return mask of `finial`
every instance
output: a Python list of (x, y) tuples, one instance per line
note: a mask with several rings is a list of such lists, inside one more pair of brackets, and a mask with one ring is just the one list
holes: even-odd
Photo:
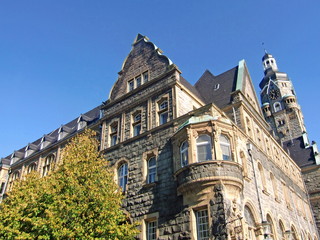
[(262, 42), (262, 44), (265, 54), (267, 54), (267, 52), (264, 46), (264, 42)]

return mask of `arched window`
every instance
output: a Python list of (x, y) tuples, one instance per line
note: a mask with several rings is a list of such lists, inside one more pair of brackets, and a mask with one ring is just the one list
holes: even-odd
[(275, 112), (277, 112), (281, 110), (282, 108), (281, 109), (281, 104), (279, 102), (275, 102), (277, 103), (274, 103), (274, 108)]
[(151, 183), (155, 182), (156, 178), (156, 159), (155, 157), (151, 157), (148, 161), (148, 168), (147, 183)]
[(43, 167), (42, 177), (43, 175), (43, 177), (48, 175), (49, 172), (52, 168), (54, 163), (55, 156), (52, 154), (50, 154), (50, 155), (46, 157)]
[(291, 240), (298, 240), (298, 236), (296, 230), (294, 226), (292, 226), (291, 229)]
[(285, 233), (286, 231), (283, 223), (280, 219), (279, 221), (280, 235), (280, 240), (286, 240)]
[(246, 231), (247, 235), (245, 239), (255, 240), (256, 239), (255, 230), (255, 222), (251, 209), (247, 206), (245, 206), (244, 211), (244, 215), (246, 226), (245, 233)]
[(270, 179), (272, 183), (273, 190), (275, 199), (278, 199), (278, 193), (276, 181), (273, 174), (271, 172), (270, 174)]
[(263, 167), (262, 167), (261, 163), (258, 163), (258, 169), (260, 174), (260, 178), (262, 183), (263, 191), (266, 191), (266, 181)]
[(36, 170), (36, 164), (35, 163), (31, 163), (31, 165), (30, 163), (27, 169), (27, 174), (31, 173), (31, 172)]
[(232, 160), (230, 144), (230, 142), (229, 138), (225, 135), (220, 135), (220, 139), (219, 137), (220, 142), (220, 146), (222, 154), (222, 160)]
[(211, 151), (212, 147), (211, 142), (211, 137), (208, 135), (201, 135), (197, 138), (196, 142), (197, 150), (197, 158), (198, 162), (206, 161), (208, 160), (212, 160), (212, 155)]
[(181, 144), (180, 148), (180, 152), (181, 166), (183, 167), (187, 165), (188, 165), (188, 143), (189, 142), (185, 141)]
[(124, 193), (126, 191), (128, 176), (128, 164), (126, 163), (122, 164), (118, 169), (118, 184), (122, 189)]
[(267, 221), (269, 224), (269, 231), (268, 233), (270, 234), (270, 238), (273, 239), (275, 239), (275, 231), (273, 222), (269, 214), (267, 216)]

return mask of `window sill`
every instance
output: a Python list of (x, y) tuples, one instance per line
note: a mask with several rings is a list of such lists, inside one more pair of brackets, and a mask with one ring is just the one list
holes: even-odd
[(143, 188), (151, 188), (157, 185), (157, 181), (150, 183), (145, 183), (143, 186)]
[(269, 196), (271, 194), (265, 189), (262, 190), (262, 191), (265, 195)]

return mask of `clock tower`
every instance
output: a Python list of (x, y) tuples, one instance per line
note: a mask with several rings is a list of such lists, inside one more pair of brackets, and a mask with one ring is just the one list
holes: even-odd
[(264, 77), (258, 86), (261, 88), (261, 96), (262, 110), (265, 118), (271, 127), (275, 137), (281, 142), (285, 142), (301, 136), (306, 132), (302, 112), (297, 100), (296, 94), (294, 90), (293, 85), (286, 73), (279, 71), (277, 65), (275, 58), (270, 54), (266, 52), (262, 59), (262, 62), (264, 70)]

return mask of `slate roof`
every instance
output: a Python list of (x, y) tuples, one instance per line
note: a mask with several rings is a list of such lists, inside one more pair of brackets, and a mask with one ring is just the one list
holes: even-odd
[(181, 75), (180, 77), (180, 81), (182, 84), (184, 86), (191, 92), (201, 100), (204, 102), (205, 102), (205, 100), (196, 88), (192, 85), (184, 78)]
[[(77, 132), (77, 125), (79, 120), (82, 121), (86, 121), (88, 125), (92, 125), (91, 124), (96, 122), (100, 117), (100, 106), (99, 106), (83, 114), (66, 124), (56, 129), (48, 134), (42, 135), (44, 136), (40, 138), (18, 150), (13, 153), (17, 158), (23, 159), (25, 154), (26, 147), (29, 146), (29, 149), (35, 150), (35, 152), (39, 151), (40, 150), (40, 146), (43, 141), (47, 141), (51, 143), (48, 146), (50, 146), (59, 140), (58, 139), (59, 131), (63, 131), (69, 133), (67, 134), (72, 134), (76, 132)], [(4, 158), (2, 159), (11, 159), (12, 155), (12, 154)]]
[(305, 148), (304, 143), (302, 135), (301, 137), (296, 138), (291, 141), (290, 140), (285, 142), (283, 142), (283, 147), (290, 155), (292, 159), (296, 162), (299, 167), (304, 167), (312, 165), (316, 162), (315, 161), (312, 147)]
[[(195, 85), (195, 87), (204, 99), (206, 104), (213, 103), (220, 108), (223, 108), (228, 105), (232, 101), (231, 94), (235, 90), (238, 71), (238, 66), (237, 66), (219, 75), (215, 76), (209, 71), (207, 69), (204, 73), (200, 78)], [(216, 86), (219, 86), (216, 90)]]

